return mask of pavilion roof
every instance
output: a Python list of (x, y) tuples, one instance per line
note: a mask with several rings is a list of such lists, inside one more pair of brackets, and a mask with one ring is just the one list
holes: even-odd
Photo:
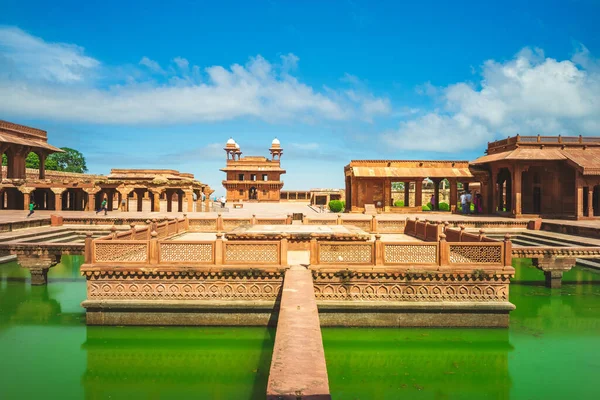
[(561, 148), (554, 147), (546, 148), (522, 148), (520, 147), (515, 149), (483, 156), (470, 163), (475, 166), (504, 160), (509, 161), (566, 161), (582, 171), (583, 175), (600, 175), (600, 147), (578, 148), (569, 147)]
[(46, 150), (52, 152), (64, 152), (64, 151), (41, 140), (36, 140), (28, 138), (19, 137), (15, 135), (1, 131), (0, 132), (0, 143), (8, 143), (13, 144), (35, 148)]
[(466, 161), (431, 161), (409, 160), (360, 160), (351, 162), (348, 167), (351, 168), (353, 176), (358, 177), (405, 178), (472, 178), (473, 176)]

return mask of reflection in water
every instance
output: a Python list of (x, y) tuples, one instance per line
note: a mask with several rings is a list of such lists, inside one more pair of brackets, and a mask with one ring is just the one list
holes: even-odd
[[(86, 327), (84, 311), (79, 304), (85, 297), (85, 280), (79, 276), (80, 257), (63, 257), (63, 261), (49, 272), (49, 286), (29, 287), (27, 272), (14, 263), (0, 266), (0, 384), (2, 399), (23, 398), (97, 399), (170, 398), (244, 399), (264, 398), (275, 331), (261, 328), (184, 328)], [(543, 286), (543, 273), (526, 262), (519, 261), (515, 283), (511, 286), (510, 299), (518, 308), (511, 314), (510, 329), (322, 329), (333, 398), (368, 399), (422, 398), (439, 399), (495, 399), (600, 398), (600, 387), (596, 383), (600, 369), (600, 276), (598, 272), (577, 268), (567, 273), (562, 289), (548, 289)]]
[(80, 257), (62, 257), (62, 263), (50, 270), (48, 286), (30, 287), (28, 273), (15, 263), (0, 266), (0, 365), (0, 386), (3, 399), (30, 398), (90, 399), (151, 398), (250, 399), (264, 397), (274, 339), (274, 331), (266, 328), (182, 328), (86, 327), (85, 314), (79, 303), (85, 299), (85, 280), (79, 276)]
[(84, 345), (87, 355), (87, 366), (83, 379), (86, 398), (95, 399), (105, 398), (118, 399), (132, 395), (138, 398), (156, 398), (247, 399), (264, 398), (273, 346), (274, 332), (261, 328), (134, 328), (130, 327), (116, 328), (89, 327), (87, 331), (87, 339)]
[(509, 375), (509, 354), (513, 350), (509, 342), (508, 330), (502, 329), (355, 329), (327, 328), (323, 333), (330, 383), (333, 393), (342, 398), (376, 399), (397, 398), (456, 398), (458, 394), (465, 398), (480, 398), (484, 392), (489, 399), (508, 399), (512, 381)]

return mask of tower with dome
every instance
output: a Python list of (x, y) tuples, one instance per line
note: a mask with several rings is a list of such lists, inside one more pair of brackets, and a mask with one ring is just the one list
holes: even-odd
[(226, 167), (220, 170), (226, 173), (226, 178), (222, 183), (227, 192), (226, 197), (228, 202), (238, 202), (242, 201), (257, 202), (280, 202), (280, 192), (283, 187), (282, 174), (287, 173), (280, 165), (283, 149), (280, 142), (276, 137), (272, 142), (269, 150), (271, 157), (255, 156), (243, 156), (239, 144), (231, 137), (224, 147), (227, 158)]

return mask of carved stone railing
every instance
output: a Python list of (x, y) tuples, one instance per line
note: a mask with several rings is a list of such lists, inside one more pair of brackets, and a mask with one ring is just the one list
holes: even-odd
[(254, 265), (261, 266), (272, 265), (283, 266), (287, 265), (288, 238), (284, 233), (279, 240), (224, 240), (219, 232), (215, 241), (208, 241), (159, 240), (157, 231), (152, 231), (150, 240), (122, 240), (111, 237), (106, 240), (102, 238), (93, 241), (90, 234), (86, 239), (85, 250), (86, 259), (85, 264), (90, 266), (103, 265), (110, 267), (119, 267), (123, 264), (177, 265), (188, 264), (201, 266), (206, 265)]
[(310, 246), (311, 258), (311, 265), (320, 266), (363, 266), (367, 265), (376, 267), (397, 266), (409, 267), (414, 266), (430, 266), (437, 271), (466, 266), (502, 268), (511, 266), (512, 260), (511, 251), (512, 247), (509, 236), (503, 241), (453, 243), (447, 242), (444, 234), (440, 234), (440, 240), (435, 242), (381, 242), (381, 235), (377, 234), (374, 242), (350, 242), (319, 240), (314, 236), (311, 240)]
[(600, 247), (545, 247), (539, 246), (541, 247), (516, 247), (512, 249), (512, 256), (515, 258), (538, 258), (545, 257), (568, 258), (600, 258)]

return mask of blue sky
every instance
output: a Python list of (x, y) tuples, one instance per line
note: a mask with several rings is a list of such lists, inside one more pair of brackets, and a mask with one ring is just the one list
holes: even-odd
[(343, 186), (343, 166), (353, 159), (473, 159), (482, 154), (488, 141), (514, 134), (579, 134), (600, 137), (600, 33), (597, 24), (600, 1), (481, 2), (253, 1), (194, 2), (188, 1), (70, 2), (0, 0), (0, 118), (48, 130), (51, 144), (76, 148), (85, 154), (91, 173), (108, 173), (111, 168), (171, 168), (192, 173), (222, 194), (224, 143), (232, 136), (246, 155), (267, 155), (272, 138), (278, 137), (284, 148), (285, 190)]

